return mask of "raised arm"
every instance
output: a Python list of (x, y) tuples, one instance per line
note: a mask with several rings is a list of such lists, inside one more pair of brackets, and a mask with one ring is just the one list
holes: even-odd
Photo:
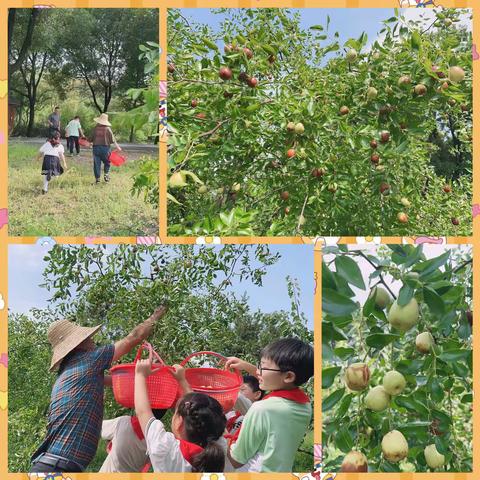
[(232, 368), (245, 371), (251, 375), (256, 376), (257, 367), (254, 365), (247, 362), (236, 357), (228, 357), (225, 366), (227, 368)]
[(180, 365), (176, 364), (172, 366), (175, 370), (174, 372), (170, 371), (170, 372), (177, 380), (181, 389), (182, 393), (182, 395), (185, 395), (192, 392), (193, 391), (185, 376), (185, 368)]
[(167, 306), (161, 306), (155, 310), (151, 316), (145, 321), (136, 327), (124, 338), (115, 343), (115, 352), (113, 358), (113, 362), (117, 361), (123, 356), (128, 353), (136, 346), (143, 342), (152, 332), (155, 324), (158, 320), (164, 316), (167, 311)]
[(152, 372), (152, 364), (150, 359), (140, 360), (136, 363), (135, 376), (134, 399), (136, 417), (137, 415), (144, 436), (146, 436), (146, 427), (150, 419), (154, 417), (148, 396), (147, 385), (147, 378)]

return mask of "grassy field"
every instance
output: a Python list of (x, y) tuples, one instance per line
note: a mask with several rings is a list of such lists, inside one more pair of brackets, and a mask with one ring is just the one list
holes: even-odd
[(92, 149), (85, 149), (79, 157), (66, 157), (68, 170), (61, 176), (50, 181), (48, 194), (42, 195), (43, 176), (41, 174), (41, 160), (35, 161), (37, 147), (11, 143), (9, 147), (9, 176), (8, 181), (9, 199), (9, 236), (132, 236), (158, 234), (158, 212), (153, 206), (145, 203), (142, 197), (131, 196), (132, 176), (137, 172), (139, 154), (129, 153), (127, 162), (120, 167), (112, 167), (110, 171), (110, 183), (102, 182), (96, 186), (93, 171)]

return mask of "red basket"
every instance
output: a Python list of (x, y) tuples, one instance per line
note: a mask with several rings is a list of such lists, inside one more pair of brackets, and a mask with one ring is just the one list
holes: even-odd
[[(206, 394), (216, 399), (222, 406), (224, 412), (230, 411), (233, 407), (238, 396), (239, 390), (243, 380), (239, 371), (235, 370), (232, 372), (225, 369), (212, 368), (208, 367), (201, 367), (199, 368), (186, 368), (185, 373), (186, 379), (190, 385), (193, 391)], [(224, 363), (227, 359), (220, 354), (209, 351), (200, 351), (192, 354), (185, 358), (181, 364), (183, 367), (193, 356), (204, 355), (211, 355), (220, 358)]]
[(84, 138), (80, 138), (79, 141), (79, 145), (83, 146), (84, 147), (89, 147), (91, 146), (90, 142), (86, 139)]
[(121, 154), (120, 154), (118, 150), (112, 150), (109, 156), (109, 160), (112, 165), (117, 166), (121, 166), (126, 161), (126, 157)]
[(178, 382), (170, 372), (174, 371), (173, 367), (166, 366), (160, 356), (155, 352), (150, 344), (146, 342), (139, 349), (133, 363), (113, 366), (110, 370), (112, 377), (112, 384), (115, 400), (121, 405), (128, 408), (134, 408), (134, 391), (135, 365), (140, 358), (141, 354), (144, 349), (148, 349), (150, 360), (154, 354), (158, 363), (153, 363), (152, 368), (154, 372), (147, 379), (147, 389), (150, 402), (152, 409), (164, 409), (169, 408), (173, 405), (177, 395), (178, 387)]

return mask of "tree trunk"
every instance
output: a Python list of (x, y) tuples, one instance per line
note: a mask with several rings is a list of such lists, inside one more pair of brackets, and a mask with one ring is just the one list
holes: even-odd
[(29, 99), (29, 112), (27, 128), (26, 135), (28, 137), (33, 137), (32, 133), (34, 124), (35, 116), (35, 111), (36, 95), (35, 93), (33, 97)]
[[(14, 63), (9, 64), (8, 75), (8, 79), (10, 84), (10, 79), (13, 74), (20, 68), (23, 63), (26, 56), (27, 55), (32, 43), (33, 33), (36, 23), (42, 9), (32, 8), (30, 16), (26, 34), (18, 56)], [(13, 38), (13, 29), (15, 25), (15, 21), (16, 13), (10, 11), (14, 9), (9, 9), (9, 34), (9, 52), (10, 50), (10, 43)]]
[(129, 139), (129, 143), (133, 143), (134, 139), (134, 126), (132, 125), (130, 129)]

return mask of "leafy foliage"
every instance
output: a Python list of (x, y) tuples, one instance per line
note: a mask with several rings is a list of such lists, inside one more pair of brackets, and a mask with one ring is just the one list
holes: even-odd
[[(471, 133), (472, 129), (471, 34), (458, 24), (460, 10), (441, 10), (431, 26), (425, 20), (409, 21), (399, 12), (383, 22), (383, 41), (374, 41), (369, 51), (367, 34), (347, 40), (342, 47), (358, 51), (354, 61), (348, 61), (338, 41), (338, 33), (330, 35), (329, 24), (312, 26), (307, 32), (301, 27), (299, 14), (285, 9), (219, 9), (226, 17), (218, 29), (188, 21), (179, 10), (169, 10), (168, 25), (170, 147), (169, 152), (169, 192), (178, 202), (170, 201), (168, 208), (169, 233), (173, 235), (225, 234), (252, 235), (372, 235), (399, 235), (414, 231), (437, 235), (470, 233), (471, 229)], [(467, 75), (461, 84), (448, 81), (449, 66), (460, 66)], [(204, 185), (200, 186), (187, 177), (177, 182), (181, 171), (194, 172)], [(454, 178), (453, 190), (447, 195), (441, 188)], [(425, 85), (426, 94), (415, 94), (414, 85)], [(399, 78), (408, 75), (412, 83), (398, 85)], [(406, 224), (396, 218), (402, 211), (409, 216)], [(390, 132), (385, 144), (379, 140), (383, 131)], [(374, 151), (380, 156), (376, 166), (370, 159)], [(373, 138), (379, 144), (373, 150), (369, 144)], [(348, 114), (339, 114), (342, 105), (348, 108)], [(443, 158), (434, 157), (440, 146)], [(452, 224), (452, 216), (458, 220), (459, 226)], [(377, 91), (367, 96), (369, 87)], [(226, 226), (225, 217), (232, 219)]]
[[(323, 441), (325, 466), (328, 471), (338, 470), (344, 456), (352, 449), (359, 450), (366, 455), (370, 471), (412, 471), (423, 472), (428, 470), (423, 451), (427, 445), (435, 443), (437, 450), (446, 457), (445, 470), (451, 472), (472, 471), (472, 329), (469, 320), (472, 298), (472, 258), (470, 249), (456, 252), (451, 250), (427, 260), (421, 246), (390, 245), (381, 248), (374, 254), (360, 250), (348, 250), (344, 247), (328, 247), (325, 252), (323, 268), (323, 303), (330, 307), (324, 311), (322, 326)], [(352, 300), (355, 296), (354, 287), (366, 290), (366, 286), (357, 286), (359, 276), (366, 278), (365, 267), (368, 263), (371, 272), (367, 278), (371, 287), (389, 288), (392, 294), (401, 281), (398, 303), (406, 303), (414, 296), (420, 306), (420, 319), (418, 325), (404, 334), (390, 327), (384, 310), (376, 306), (374, 297), (370, 295), (363, 305)], [(404, 375), (407, 385), (400, 395), (392, 397), (388, 409), (382, 412), (375, 412), (366, 408), (365, 397), (370, 387), (382, 384), (385, 373), (393, 369)], [(408, 457), (402, 463), (391, 463), (382, 456), (381, 441), (384, 435), (394, 429), (398, 430), (406, 437), (409, 447)], [(369, 367), (371, 373), (370, 384), (365, 391), (355, 392), (345, 388), (343, 378), (348, 364), (364, 361)], [(415, 347), (416, 334), (429, 331), (436, 342), (433, 350), (426, 354), (419, 353)]]

